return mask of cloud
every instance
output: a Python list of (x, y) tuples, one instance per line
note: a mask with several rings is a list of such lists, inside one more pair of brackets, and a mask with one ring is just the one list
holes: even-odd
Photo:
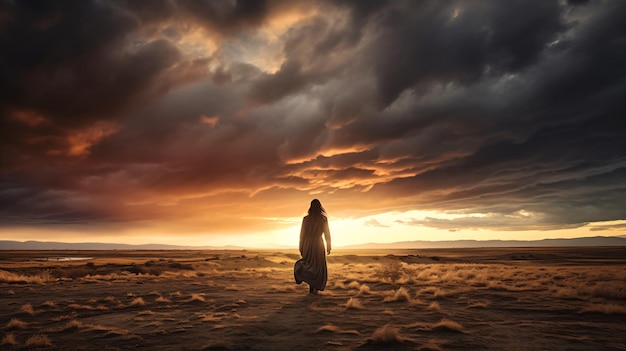
[(377, 227), (381, 227), (385, 228), (390, 226), (381, 223), (377, 220), (374, 218), (368, 219), (365, 223), (366, 226)]
[(376, 2), (326, 1), (318, 2), (244, 1), (196, 3), (160, 2), (142, 3), (82, 1), (44, 4), (9, 2), (0, 6), (0, 97), (2, 164), (0, 198), (2, 223), (26, 225), (172, 222), (192, 231), (224, 232), (277, 225), (266, 218), (299, 217), (311, 196), (324, 197), (325, 205), (348, 217), (389, 211), (426, 210), (455, 213), (455, 219), (427, 218), (405, 223), (445, 229), (484, 228), (499, 230), (571, 228), (593, 222), (625, 219), (623, 180), (626, 164), (623, 112), (626, 81), (622, 67), (626, 54), (620, 44), (626, 36), (620, 15), (625, 10), (622, 2), (547, 1), (529, 6), (527, 2)]

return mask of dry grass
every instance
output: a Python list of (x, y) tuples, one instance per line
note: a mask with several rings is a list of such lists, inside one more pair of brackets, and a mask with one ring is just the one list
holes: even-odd
[(66, 325), (63, 330), (66, 331), (71, 330), (75, 330), (81, 332), (90, 332), (94, 331), (99, 332), (104, 332), (108, 335), (114, 334), (115, 335), (124, 335), (128, 334), (128, 331), (119, 329), (114, 327), (110, 327), (101, 325), (84, 323), (81, 321), (73, 319), (69, 321)]
[(418, 350), (421, 351), (442, 351), (445, 349), (442, 349), (436, 341), (433, 341), (431, 340), (420, 346)]
[(352, 298), (351, 296), (345, 305), (346, 310), (364, 310), (365, 308), (362, 304), (357, 298)]
[(20, 311), (27, 314), (31, 315), (35, 315), (35, 312), (32, 306), (32, 304), (28, 303), (26, 304), (25, 304), (21, 307)]
[(12, 318), (7, 324), (6, 327), (9, 329), (24, 329), (26, 328), (28, 324), (27, 323), (16, 318)]
[(445, 318), (440, 321), (432, 325), (431, 329), (434, 330), (459, 332), (463, 332), (464, 329), (462, 325), (454, 321)]
[(225, 290), (232, 291), (240, 291), (245, 290), (242, 287), (234, 285), (235, 284), (231, 284), (229, 285), (224, 287)]
[(343, 330), (337, 326), (332, 324), (327, 324), (325, 325), (320, 327), (316, 329), (315, 333), (317, 334), (318, 333), (329, 332), (337, 334), (348, 334), (359, 335), (359, 332), (355, 330)]
[(394, 260), (393, 260), (380, 264), (376, 273), (376, 276), (380, 277), (384, 281), (390, 282), (394, 282), (398, 280), (402, 277), (404, 273), (403, 266), (401, 262)]
[(171, 303), (171, 300), (163, 297), (164, 296), (158, 296), (155, 300), (155, 302), (160, 303)]
[(327, 324), (325, 325), (320, 327), (314, 332), (316, 333), (327, 332), (331, 332), (335, 333), (341, 329), (337, 326), (331, 324)]
[(40, 273), (36, 275), (23, 275), (10, 272), (4, 270), (0, 270), (0, 283), (17, 283), (40, 284), (44, 284), (50, 282), (56, 281), (56, 278), (53, 277), (48, 270), (45, 270)]
[[(70, 265), (7, 260), (13, 278), (34, 277), (31, 282), (0, 282), (0, 294), (4, 299), (0, 309), (4, 332), (0, 349), (73, 349), (75, 345), (87, 345), (95, 339), (101, 349), (167, 349), (172, 344), (181, 349), (298, 349), (298, 345), (315, 345), (313, 349), (359, 350), (402, 349), (439, 351), (460, 348), (470, 350), (503, 350), (510, 345), (504, 336), (513, 335), (524, 343), (509, 346), (531, 349), (602, 349), (607, 344), (619, 350), (625, 345), (618, 339), (625, 329), (619, 322), (626, 313), (624, 305), (626, 278), (621, 257), (606, 259), (606, 251), (597, 249), (601, 261), (588, 260), (584, 251), (569, 251), (574, 263), (556, 254), (551, 260), (532, 262), (501, 259), (500, 251), (485, 250), (483, 258), (475, 251), (456, 251), (453, 257), (439, 251), (440, 260), (434, 263), (429, 256), (407, 255), (394, 251), (395, 256), (379, 253), (329, 257), (329, 288), (317, 296), (306, 295), (306, 286), (293, 283), (291, 264), (276, 268), (283, 260), (263, 260), (267, 252), (247, 253), (247, 259), (229, 252), (222, 253), (219, 260), (204, 261), (206, 255), (184, 251), (167, 253), (138, 253), (135, 266), (152, 259), (148, 268), (172, 269), (170, 257), (192, 266), (195, 270), (164, 271), (158, 276), (141, 273), (122, 272), (130, 265), (129, 259), (114, 266), (105, 258), (94, 260), (93, 267), (76, 266), (43, 287), (40, 273), (48, 265), (60, 273)], [(97, 279), (92, 275), (66, 280), (87, 268), (102, 275)], [(26, 338), (39, 334), (51, 338), (38, 343), (52, 346), (36, 346), (36, 338), (26, 345)], [(567, 312), (568, 323), (557, 322)], [(198, 275), (192, 279), (183, 279), (185, 273)], [(127, 252), (114, 252), (110, 256), (123, 255)], [(542, 331), (550, 327), (549, 336)]]
[(48, 336), (42, 334), (38, 334), (30, 337), (26, 340), (25, 345), (28, 347), (52, 347), (52, 343)]
[(486, 300), (482, 300), (480, 301), (474, 301), (469, 303), (467, 307), (470, 308), (487, 308), (490, 304), (490, 302)]
[(362, 284), (364, 285), (361, 285), (357, 294), (357, 296), (371, 295), (373, 294), (371, 291), (370, 287), (368, 285)]
[(136, 314), (139, 315), (155, 315), (156, 313), (150, 310), (142, 310), (144, 311), (140, 311)]
[(121, 304), (121, 301), (113, 296), (108, 296), (103, 299), (104, 302), (115, 304)]
[(597, 297), (602, 297), (620, 299), (626, 299), (626, 278), (620, 281), (620, 280), (600, 282), (591, 288), (590, 292), (592, 296)]
[(92, 306), (93, 305), (91, 305), (72, 303), (66, 307), (71, 308), (77, 310), (101, 311), (105, 311), (110, 309), (109, 308), (101, 304)]
[(142, 297), (136, 297), (130, 302), (129, 306), (142, 306), (146, 305), (146, 303)]
[(440, 311), (441, 309), (440, 305), (437, 301), (433, 301), (428, 307), (428, 310), (433, 311)]
[(368, 343), (379, 344), (388, 344), (399, 343), (403, 342), (406, 338), (401, 337), (397, 328), (396, 328), (387, 324), (375, 330), (371, 336), (367, 339)]
[(17, 345), (17, 342), (13, 333), (9, 333), (5, 335), (0, 344), (3, 345)]
[(43, 306), (55, 308), (53, 307), (57, 307), (57, 303), (54, 301), (47, 300), (49, 301), (45, 301), (42, 305)]
[(186, 301), (189, 302), (193, 302), (195, 301), (204, 303), (206, 300), (203, 294), (197, 293), (192, 293), (189, 300)]
[(413, 304), (413, 300), (410, 294), (406, 288), (402, 287), (401, 287), (395, 291), (387, 292), (384, 294), (386, 295), (383, 300), (383, 302), (398, 302), (405, 301)]

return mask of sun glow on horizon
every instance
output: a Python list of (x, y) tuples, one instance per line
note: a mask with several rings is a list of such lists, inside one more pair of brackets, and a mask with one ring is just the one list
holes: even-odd
[[(412, 211), (402, 212), (388, 212), (364, 217), (329, 217), (329, 223), (333, 248), (374, 243), (389, 243), (410, 241), (499, 240), (534, 240), (602, 236), (615, 236), (623, 234), (623, 229), (626, 225), (626, 220), (595, 222), (580, 227), (549, 230), (500, 230), (478, 229), (448, 229), (436, 228), (410, 222), (431, 218), (448, 219), (461, 218), (459, 214), (448, 214), (435, 211)], [(272, 249), (298, 249), (301, 217), (265, 218), (281, 224), (279, 229), (242, 233), (177, 233), (176, 228), (152, 227), (148, 228), (112, 227), (96, 230), (87, 226), (59, 226), (55, 228), (14, 228), (11, 233), (3, 236), (3, 240), (23, 241), (24, 236), (30, 240), (75, 243), (107, 243), (137, 245), (156, 244), (196, 247), (225, 247), (232, 246), (253, 249)], [(478, 213), (471, 217), (480, 217)], [(51, 233), (55, 239), (51, 240)]]

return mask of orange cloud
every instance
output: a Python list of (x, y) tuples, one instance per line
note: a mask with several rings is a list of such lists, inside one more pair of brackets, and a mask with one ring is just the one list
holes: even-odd
[(67, 136), (68, 146), (67, 154), (70, 156), (83, 156), (89, 154), (89, 149), (94, 145), (98, 143), (105, 138), (113, 134), (119, 130), (119, 126), (113, 122), (102, 121), (95, 124), (79, 130), (72, 133)]
[(23, 110), (13, 111), (9, 116), (14, 120), (18, 121), (27, 125), (30, 127), (36, 127), (41, 125), (49, 121), (45, 117), (38, 113), (33, 111)]

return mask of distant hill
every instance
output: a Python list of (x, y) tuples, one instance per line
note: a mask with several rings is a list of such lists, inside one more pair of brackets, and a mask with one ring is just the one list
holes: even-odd
[(477, 240), (434, 241), (411, 241), (388, 243), (371, 243), (347, 246), (343, 248), (348, 249), (393, 249), (446, 248), (461, 248), (484, 247), (551, 247), (574, 246), (626, 246), (626, 238), (618, 236), (613, 237), (599, 236), (594, 237), (586, 237), (566, 239), (554, 239), (532, 240), (527, 241), (521, 240), (487, 240), (483, 241)]
[[(607, 237), (602, 235), (594, 237), (587, 237), (567, 239), (550, 239), (525, 241), (521, 240), (487, 240), (483, 241), (477, 240), (433, 241), (411, 241), (388, 243), (371, 243), (336, 247), (343, 249), (415, 249), (438, 248), (461, 248), (484, 247), (547, 247), (570, 246), (626, 246), (626, 237), (620, 236)], [(0, 241), (0, 250), (237, 250), (254, 249), (249, 247), (231, 246), (195, 246), (152, 244), (135, 245), (112, 243), (99, 243), (93, 242), (75, 243), (29, 241), (22, 242), (16, 241)], [(277, 246), (276, 249), (295, 249), (291, 247)]]
[(148, 244), (136, 245), (113, 243), (99, 243), (95, 242), (75, 243), (53, 242), (29, 241), (22, 242), (16, 241), (4, 241), (0, 240), (0, 250), (239, 250), (248, 248), (233, 246), (190, 246), (176, 245), (154, 244)]

